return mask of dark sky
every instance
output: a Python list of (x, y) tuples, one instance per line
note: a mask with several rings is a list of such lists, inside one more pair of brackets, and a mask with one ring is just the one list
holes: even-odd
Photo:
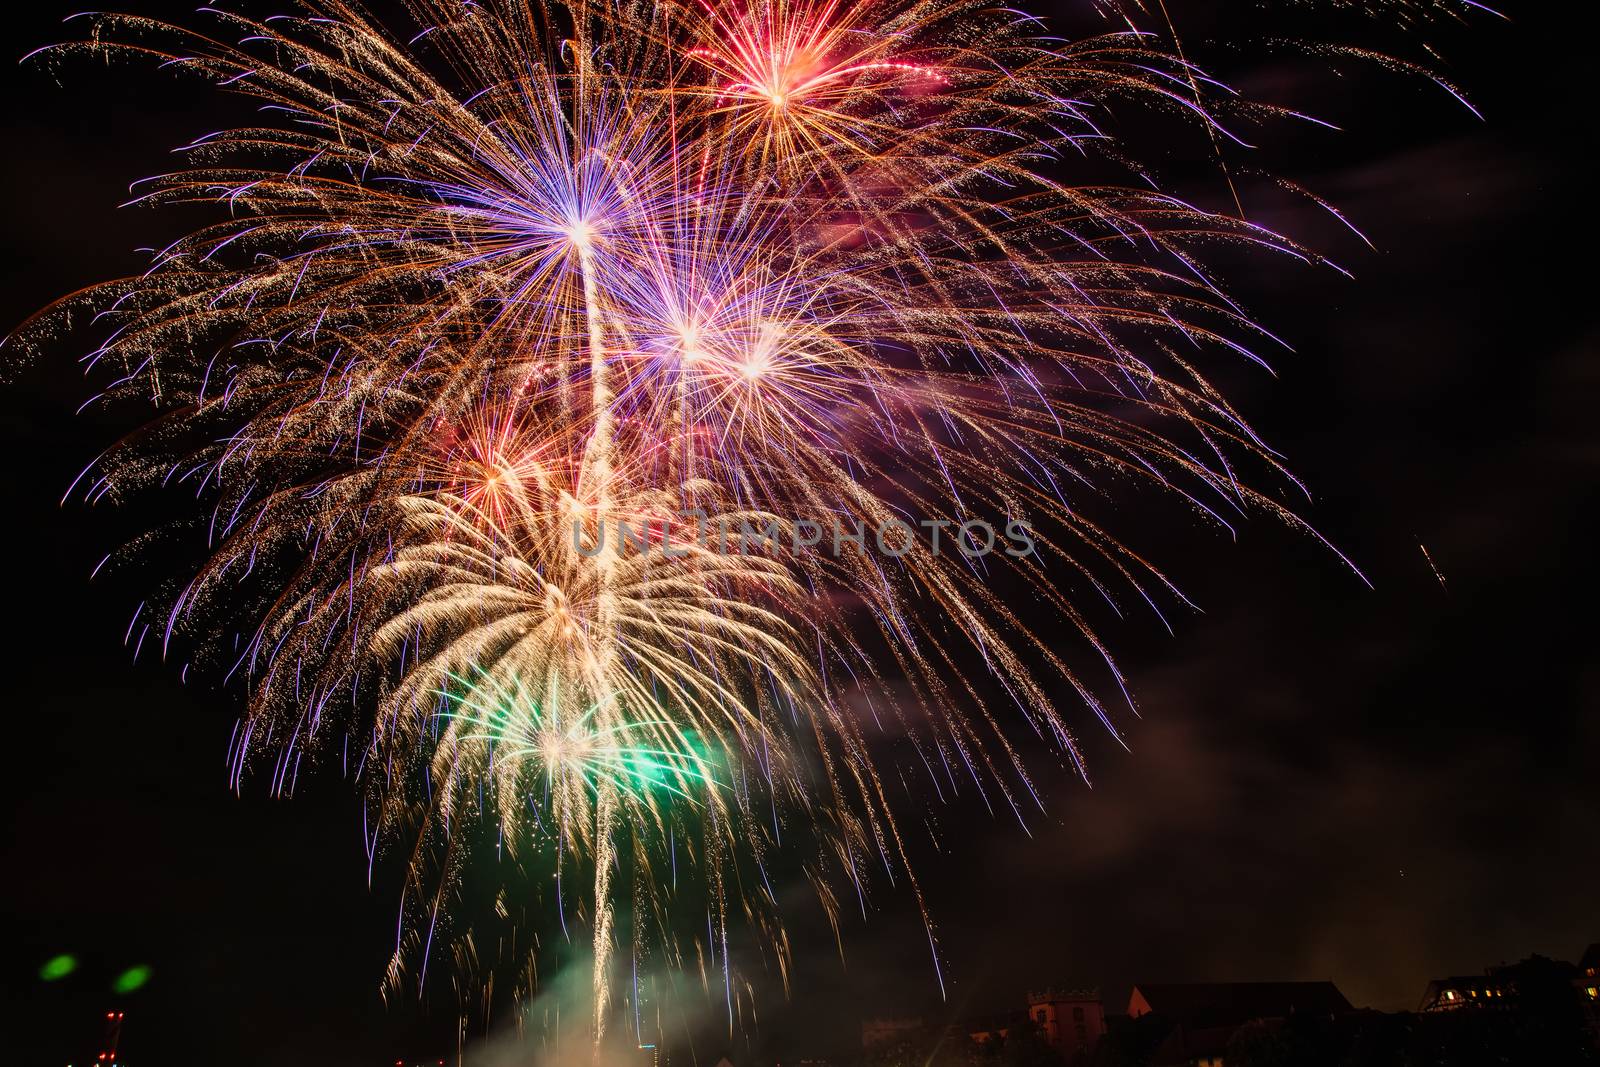
[[(1569, 958), (1599, 936), (1600, 670), (1593, 655), (1599, 465), (1592, 170), (1578, 166), (1592, 127), (1584, 27), (1528, 4), (1511, 21), (1433, 35), (1487, 120), (1479, 123), (1431, 85), (1344, 63), (1336, 80), (1305, 61), (1216, 54), (1240, 85), (1333, 117), (1345, 134), (1297, 134), (1256, 158), (1327, 196), (1374, 238), (1373, 253), (1315, 209), (1246, 181), (1251, 215), (1326, 249), (1357, 276), (1258, 262), (1232, 271), (1249, 309), (1296, 349), (1276, 358), (1277, 378), (1241, 371), (1226, 384), (1316, 494), (1305, 514), (1371, 576), (1371, 591), (1308, 538), (1257, 520), (1230, 541), (1178, 511), (1127, 501), (1133, 543), (1166, 564), (1204, 613), (1176, 616), (1172, 637), (1146, 616), (1103, 626), (1142, 708), (1126, 753), (1083, 725), (1095, 788), (1044, 769), (1049, 812), (1025, 833), (978, 810), (943, 812), (947, 851), (925, 850), (918, 868), (941, 932), (952, 996), (941, 1006), (921, 930), (905, 893), (880, 892), (872, 922), (848, 925), (844, 966), (804, 905), (795, 906), (799, 967), (792, 1004), (766, 994), (752, 1044), (780, 1055), (847, 1044), (862, 1012), (954, 1014), (1011, 1006), (1027, 988), (1070, 981), (1101, 984), (1113, 1004), (1134, 980), (1333, 978), (1357, 1005), (1412, 1007), (1428, 977), (1540, 953)], [(83, 1054), (105, 1009), (128, 1011), (127, 1055), (134, 1066), (383, 1064), (452, 1049), (451, 1005), (381, 1004), (376, 991), (394, 922), (392, 886), (367, 889), (357, 801), (349, 784), (325, 775), (287, 802), (227, 791), (223, 761), (239, 694), (178, 682), (173, 668), (131, 661), (121, 637), (138, 599), (137, 583), (102, 588), (87, 581), (95, 561), (143, 520), (57, 504), (75, 474), (116, 432), (102, 415), (77, 415), (79, 339), (0, 386), (0, 427), (12, 501), (0, 533), (8, 562), (9, 800), (3, 849), (5, 1060), (58, 1065)], [(157, 242), (172, 221), (116, 207), (131, 180), (164, 168), (169, 148), (213, 127), (224, 110), (152, 73), (74, 67), (65, 86), (5, 64), (0, 330), (58, 294), (143, 265), (133, 248)], [(13, 56), (61, 36), (52, 0), (8, 19), (6, 45)], [(114, 975), (135, 963), (155, 968), (147, 989), (120, 999), (107, 992)], [(38, 965), (60, 951), (76, 953), (82, 969), (59, 985), (39, 982)], [(1165, 163), (1203, 199), (1219, 191), (1175, 158)]]

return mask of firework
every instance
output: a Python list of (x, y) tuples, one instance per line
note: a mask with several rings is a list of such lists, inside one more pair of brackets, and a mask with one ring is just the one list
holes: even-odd
[[(1065, 183), (1066, 159), (1120, 151), (1100, 124), (1106, 104), (1142, 103), (1227, 135), (1201, 91), (1205, 79), (1168, 37), (1131, 28), (1070, 43), (1047, 39), (1031, 18), (961, 0), (769, 0), (535, 7), (414, 0), (409, 43), (337, 0), (313, 0), (302, 15), (257, 20), (214, 10), (214, 36), (134, 17), (98, 14), (88, 43), (51, 49), (148, 58), (261, 102), (262, 125), (207, 134), (185, 148), (185, 169), (140, 183), (139, 203), (222, 205), (226, 216), (158, 251), (146, 273), (70, 296), (21, 330), (31, 344), (87, 313), (107, 331), (86, 362), (109, 377), (102, 398), (152, 401), (158, 417), (87, 470), (77, 488), (94, 501), (161, 484), (187, 487), (207, 501), (204, 565), (135, 620), (140, 642), (193, 646), (247, 686), (250, 708), (230, 753), (236, 776), (264, 760), (277, 790), (291, 788), (303, 754), (355, 751), (381, 834), (411, 842), (402, 936), (389, 975), (422, 977), (453, 893), (480, 874), (464, 858), (471, 826), (490, 826), (511, 855), (588, 879), (597, 1040), (606, 1024), (620, 874), (633, 879), (634, 943), (652, 936), (670, 961), (687, 959), (671, 914), (679, 854), (701, 872), (708, 933), (688, 935), (732, 989), (726, 927), (735, 900), (789, 968), (768, 866), (786, 826), (808, 842), (803, 867), (837, 926), (841, 881), (863, 896), (874, 866), (917, 885), (881, 769), (887, 733), (897, 776), (1016, 812), (1037, 804), (1018, 739), (1039, 737), (1084, 770), (1070, 721), (1081, 707), (1115, 734), (1115, 716), (1059, 635), (1068, 629), (1123, 683), (1067, 579), (1107, 599), (1182, 600), (1167, 578), (1079, 506), (1106, 485), (1137, 480), (1177, 494), (1219, 522), (1254, 509), (1302, 524), (1246, 471), (1294, 486), (1277, 459), (1204, 376), (1212, 361), (1248, 359), (1271, 338), (1229, 302), (1202, 267), (1205, 248), (1222, 243), (1315, 261), (1286, 237), (1147, 188)], [(959, 532), (976, 521), (1027, 528), (1033, 552), (974, 560)], [(874, 552), (864, 531), (931, 520), (933, 537)], [(728, 529), (763, 531), (763, 552), (728, 542)], [(1408, 20), (1452, 6), (1398, 4)]]

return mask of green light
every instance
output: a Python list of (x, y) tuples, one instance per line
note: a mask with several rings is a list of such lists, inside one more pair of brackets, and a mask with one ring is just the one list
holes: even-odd
[(123, 972), (114, 982), (112, 988), (113, 992), (119, 994), (128, 994), (136, 991), (146, 985), (152, 974), (151, 968), (146, 965), (137, 965)]
[(57, 981), (68, 976), (77, 969), (77, 959), (72, 954), (62, 954), (54, 957), (45, 962), (39, 969), (39, 975), (41, 979), (47, 982)]
[(697, 750), (704, 747), (693, 730), (681, 729), (667, 716), (602, 723), (597, 721), (603, 710), (615, 710), (614, 697), (583, 708), (564, 709), (553, 686), (546, 703), (526, 691), (520, 678), (509, 678), (510, 689), (490, 673), (474, 667), (478, 681), (451, 674), (448, 678), (460, 691), (442, 690), (437, 693), (448, 702), (450, 710), (439, 713), (441, 718), (466, 724), (461, 740), (486, 742), (514, 760), (528, 759), (550, 779), (569, 775), (594, 791), (606, 783), (633, 800), (646, 803), (650, 792), (693, 800), (692, 790), (717, 788), (713, 763)]

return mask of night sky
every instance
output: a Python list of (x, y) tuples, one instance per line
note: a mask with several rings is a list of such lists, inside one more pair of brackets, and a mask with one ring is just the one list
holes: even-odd
[[(1592, 169), (1578, 162), (1592, 147), (1591, 28), (1531, 4), (1507, 7), (1515, 19), (1431, 34), (1487, 120), (1480, 123), (1432, 84), (1344, 62), (1335, 78), (1315, 62), (1253, 50), (1210, 54), (1241, 88), (1333, 119), (1346, 133), (1292, 131), (1247, 160), (1289, 175), (1339, 206), (1379, 247), (1372, 252), (1316, 207), (1248, 179), (1240, 184), (1251, 217), (1324, 249), (1356, 276), (1256, 258), (1228, 268), (1248, 310), (1294, 347), (1275, 356), (1276, 377), (1240, 366), (1220, 379), (1314, 494), (1302, 513), (1373, 580), (1370, 590), (1311, 538), (1258, 518), (1231, 539), (1182, 510), (1137, 496), (1116, 500), (1119, 532), (1166, 567), (1204, 612), (1172, 614), (1172, 636), (1150, 615), (1094, 619), (1128, 673), (1140, 711), (1125, 751), (1081, 721), (1094, 788), (1045, 760), (1037, 765), (1050, 810), (1027, 829), (970, 803), (938, 812), (943, 852), (920, 840), (918, 870), (940, 931), (951, 995), (942, 1003), (915, 908), (906, 892), (880, 891), (870, 923), (847, 922), (844, 963), (803, 894), (792, 899), (798, 966), (793, 1001), (764, 990), (759, 1024), (732, 1044), (767, 1059), (849, 1047), (862, 1013), (950, 1017), (1011, 1007), (1029, 987), (1098, 983), (1115, 1011), (1133, 981), (1332, 978), (1357, 1006), (1413, 1008), (1427, 979), (1538, 953), (1569, 959), (1600, 936), (1600, 667), (1594, 655), (1600, 456)], [(150, 572), (92, 584), (88, 573), (107, 550), (186, 502), (179, 495), (119, 514), (58, 503), (74, 475), (127, 424), (77, 407), (87, 394), (74, 359), (90, 345), (86, 334), (25, 368), (10, 359), (0, 401), (7, 493), (8, 812), (3, 846), (5, 1062), (61, 1065), (86, 1053), (106, 1009), (128, 1012), (127, 1059), (136, 1067), (374, 1064), (453, 1054), (455, 1013), (448, 997), (383, 1005), (377, 991), (393, 935), (394, 885), (367, 886), (356, 791), (334, 771), (303, 782), (293, 800), (270, 800), (264, 781), (230, 793), (223, 760), (241, 696), (206, 679), (181, 686), (175, 665), (132, 660), (122, 637)], [(0, 331), (57, 295), (144, 266), (134, 248), (162, 243), (182, 218), (117, 208), (130, 181), (169, 166), (168, 150), (242, 111), (149, 71), (72, 64), (64, 82), (5, 63)], [(65, 35), (56, 22), (73, 7), (46, 0), (7, 20), (4, 49), (13, 57)], [(1159, 164), (1185, 195), (1221, 207), (1219, 180), (1176, 147)], [(80, 971), (58, 984), (40, 982), (39, 964), (63, 951), (79, 957)], [(113, 997), (113, 977), (136, 963), (154, 968), (145, 990)], [(1196, 44), (1240, 29), (1209, 9), (1193, 17)], [(722, 1047), (701, 1039), (693, 1054), (712, 1063)]]

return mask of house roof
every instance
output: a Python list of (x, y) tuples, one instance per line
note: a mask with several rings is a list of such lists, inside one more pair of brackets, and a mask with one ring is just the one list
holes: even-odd
[(1588, 946), (1580, 960), (1578, 966), (1585, 971), (1591, 968), (1600, 969), (1600, 941)]
[(1254, 1019), (1283, 1018), (1293, 1014), (1337, 1014), (1351, 1012), (1352, 1006), (1331, 981), (1307, 982), (1202, 983), (1182, 984), (1137, 984), (1130, 997), (1129, 1014), (1141, 1014), (1146, 1009), (1189, 1027), (1215, 1027), (1235, 1025)]
[[(1504, 996), (1509, 984), (1493, 974), (1472, 976), (1455, 976), (1431, 979), (1426, 987), (1418, 1011), (1425, 1011), (1439, 1004), (1447, 992), (1456, 990), (1457, 996), (1448, 1006), (1470, 1006), (1474, 1004), (1490, 1004), (1494, 996)], [(1485, 997), (1480, 1000), (1475, 998), (1474, 991), (1485, 990)], [(1499, 993), (1489, 993), (1492, 989)]]

